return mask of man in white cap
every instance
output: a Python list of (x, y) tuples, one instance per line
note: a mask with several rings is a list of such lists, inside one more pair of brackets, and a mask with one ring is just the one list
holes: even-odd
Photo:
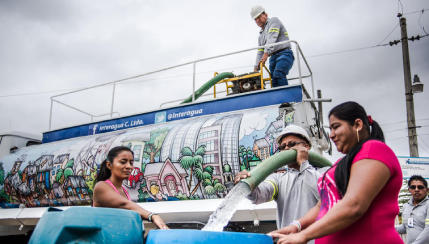
[[(273, 87), (288, 85), (288, 82), (286, 76), (293, 65), (294, 59), (293, 52), (291, 51), (289, 43), (258, 49), (254, 71), (259, 71), (260, 63), (265, 64), (266, 60), (270, 57), (269, 69), (271, 73), (272, 83)], [(257, 46), (263, 46), (289, 40), (288, 33), (281, 21), (276, 17), (269, 18), (262, 6), (254, 6), (251, 10), (251, 16), (255, 21), (257, 25), (261, 28)]]
[[(307, 132), (301, 127), (294, 125), (288, 125), (280, 134), (276, 140), (279, 146), (279, 151), (292, 149), (297, 151), (297, 159), (295, 163), (289, 165), (287, 171), (283, 173), (274, 173), (270, 175), (254, 189), (248, 197), (252, 202), (258, 204), (274, 200), (277, 202), (277, 229), (287, 227), (293, 232), (300, 232), (301, 226), (298, 219), (306, 214), (308, 210), (315, 206), (320, 198), (317, 188), (317, 181), (321, 174), (312, 166), (308, 163), (308, 151), (311, 147), (311, 143)], [(237, 183), (241, 180), (251, 175), (245, 169), (235, 176), (234, 182)]]

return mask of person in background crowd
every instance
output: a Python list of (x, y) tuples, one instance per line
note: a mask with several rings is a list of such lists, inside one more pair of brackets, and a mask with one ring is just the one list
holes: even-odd
[(398, 159), (393, 152), (384, 142), (384, 135), (378, 123), (368, 116), (362, 106), (355, 102), (345, 102), (333, 108), (329, 113), (330, 137), (335, 144), (338, 151), (346, 155), (335, 163), (318, 181), (318, 187), (321, 198), (317, 205), (313, 208), (302, 218), (298, 220), (300, 229), (285, 228), (269, 233), (273, 238), (279, 238), (277, 243), (281, 244), (290, 243), (303, 243), (316, 238), (316, 244), (341, 243), (351, 244), (356, 243), (387, 243), (392, 244), (403, 243), (399, 235), (395, 230), (394, 222), (399, 210), (398, 203), (398, 196), (402, 183), (402, 173)]
[(169, 229), (160, 216), (154, 213), (147, 211), (131, 200), (129, 195), (125, 188), (122, 185), (123, 180), (128, 179), (133, 168), (134, 156), (133, 152), (127, 147), (119, 146), (111, 149), (108, 154), (107, 159), (103, 161), (96, 179), (96, 184), (94, 188), (93, 201), (93, 206), (96, 207), (120, 208), (125, 209), (132, 210), (138, 213), (142, 218), (154, 223), (159, 229)]
[(429, 209), (428, 186), (426, 179), (419, 175), (414, 175), (409, 179), (408, 184), (409, 191), (413, 197), (403, 206), (402, 223), (403, 224), (395, 226), (396, 230), (401, 234), (407, 234), (407, 244), (420, 244), (429, 243)]

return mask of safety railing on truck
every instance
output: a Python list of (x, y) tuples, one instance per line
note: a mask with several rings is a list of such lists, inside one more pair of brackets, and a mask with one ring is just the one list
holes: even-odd
[[(299, 82), (302, 86), (307, 100), (313, 102), (322, 100), (320, 99), (316, 99), (314, 86), (313, 75), (312, 71), (298, 43), (293, 40), (286, 41), (264, 46), (260, 46), (214, 56), (200, 59), (160, 69), (142, 74), (129, 77), (97, 85), (91, 86), (52, 96), (50, 99), (49, 130), (52, 130), (53, 110), (54, 104), (58, 104), (83, 114), (89, 117), (91, 122), (100, 117), (109, 116), (113, 118), (115, 114), (119, 117), (124, 115), (114, 110), (115, 102), (117, 98), (116, 89), (117, 85), (123, 82), (175, 69), (186, 66), (192, 65), (192, 93), (190, 102), (195, 102), (197, 64), (212, 60), (247, 52), (262, 48), (280, 45), (287, 43), (293, 44), (296, 58), (294, 65), (297, 67), (298, 72), (298, 76), (288, 78), (289, 81), (294, 80), (299, 80)], [(74, 94), (92, 89), (107, 86), (112, 86), (111, 94), (110, 98), (104, 98), (108, 101), (110, 101), (110, 113), (99, 113), (99, 114), (88, 111), (59, 100), (59, 98), (70, 94)], [(311, 97), (302, 83), (305, 78), (309, 78), (311, 83)], [(228, 93), (228, 84), (225, 91), (215, 91), (212, 93), (204, 94), (201, 96), (212, 96), (216, 99), (216, 94), (224, 93)], [(271, 79), (269, 78), (264, 78), (262, 72), (262, 67), (260, 73), (255, 74), (261, 76), (261, 84), (262, 90), (265, 86), (265, 82)], [(165, 102), (160, 104), (160, 107), (170, 104), (180, 102), (184, 100), (185, 99), (179, 99)], [(302, 67), (304, 63), (307, 72), (304, 75)]]

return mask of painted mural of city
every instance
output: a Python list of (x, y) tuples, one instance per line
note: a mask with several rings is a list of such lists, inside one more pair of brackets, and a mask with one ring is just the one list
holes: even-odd
[(27, 207), (81, 205), (90, 205), (97, 169), (112, 147), (122, 145), (131, 148), (134, 153), (134, 168), (128, 180), (123, 183), (128, 189), (133, 200), (139, 202), (206, 199), (223, 198), (233, 186), (233, 175), (244, 169), (250, 169), (277, 151), (275, 137), (282, 129), (285, 120), (280, 118), (278, 105), (261, 108), (194, 118), (172, 122), (139, 127), (134, 129), (84, 137), (39, 145), (21, 149), (14, 153), (0, 160), (0, 204), (2, 208), (17, 207), (22, 203)]

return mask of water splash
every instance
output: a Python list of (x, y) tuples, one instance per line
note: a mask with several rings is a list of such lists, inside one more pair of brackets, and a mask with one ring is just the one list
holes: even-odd
[(239, 182), (228, 194), (215, 211), (211, 215), (208, 222), (202, 230), (209, 231), (223, 231), (223, 228), (227, 225), (229, 221), (232, 217), (242, 199), (249, 195), (251, 191), (248, 185), (243, 182)]

